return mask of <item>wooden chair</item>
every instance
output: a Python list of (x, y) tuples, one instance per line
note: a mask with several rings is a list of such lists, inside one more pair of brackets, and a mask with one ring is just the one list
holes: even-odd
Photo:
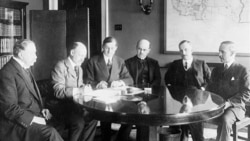
[(233, 141), (238, 141), (238, 135), (239, 137), (238, 132), (239, 130), (245, 127), (247, 127), (248, 133), (247, 131), (248, 135), (246, 140), (249, 141), (250, 141), (250, 110), (249, 112), (250, 108), (250, 103), (248, 103), (250, 102), (246, 103), (246, 108), (247, 112), (246, 113), (246, 117), (243, 119), (234, 123), (232, 128), (233, 130)]

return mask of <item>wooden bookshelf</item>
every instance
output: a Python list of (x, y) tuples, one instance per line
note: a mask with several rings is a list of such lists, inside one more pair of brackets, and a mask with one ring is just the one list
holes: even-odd
[(2, 0), (1, 2), (0, 0), (0, 69), (7, 63), (12, 56), (13, 48), (15, 42), (21, 39), (26, 38), (26, 7), (29, 3), (23, 2), (22, 2)]

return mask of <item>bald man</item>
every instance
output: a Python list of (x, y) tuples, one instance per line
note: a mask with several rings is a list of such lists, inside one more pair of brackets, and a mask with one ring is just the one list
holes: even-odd
[(86, 118), (87, 116), (84, 110), (73, 102), (73, 99), (76, 99), (81, 91), (84, 91), (84, 86), (82, 77), (83, 75), (83, 71), (81, 65), (84, 61), (87, 54), (86, 46), (80, 42), (74, 42), (70, 49), (68, 58), (60, 61), (56, 64), (51, 74), (52, 78), (52, 81), (55, 97), (61, 100), (61, 104), (63, 111), (63, 115), (65, 118), (64, 122), (68, 125), (69, 129), (69, 141), (93, 141), (94, 139), (96, 128), (97, 121), (93, 120), (90, 118)]
[(136, 49), (137, 54), (133, 57), (126, 60), (125, 63), (129, 72), (132, 77), (134, 81), (134, 85), (135, 85), (142, 88), (147, 87), (151, 87), (155, 85), (160, 85), (161, 81), (160, 69), (159, 66), (158, 61), (153, 59), (149, 57), (148, 56), (151, 50), (150, 43), (149, 41), (145, 39), (142, 39), (137, 42)]
[[(141, 88), (148, 87), (157, 86), (161, 85), (161, 77), (159, 65), (157, 60), (155, 60), (149, 57), (148, 56), (151, 50), (150, 43), (147, 39), (142, 39), (137, 42), (136, 49), (136, 55), (126, 60), (125, 63), (128, 70), (134, 81), (134, 85)], [(117, 141), (125, 141), (129, 140), (129, 135), (131, 131), (132, 127), (132, 125), (123, 124), (120, 129), (117, 136)], [(136, 127), (139, 128), (139, 126)]]

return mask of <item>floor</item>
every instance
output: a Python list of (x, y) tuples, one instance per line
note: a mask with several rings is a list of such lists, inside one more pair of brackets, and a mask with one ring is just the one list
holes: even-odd
[[(206, 140), (204, 141), (215, 141), (216, 135), (216, 126), (214, 125), (205, 125), (204, 132), (204, 136)], [(240, 137), (238, 141), (246, 141), (247, 135), (247, 129), (243, 129), (245, 128), (241, 129), (239, 133)], [(112, 124), (112, 129), (115, 131), (113, 136), (112, 139), (115, 139), (116, 135), (116, 133), (119, 129), (120, 125), (118, 124)], [(137, 130), (133, 129), (130, 135), (130, 139), (132, 139), (129, 141), (136, 141), (136, 131)], [(101, 138), (100, 134), (101, 136), (100, 130), (97, 130), (97, 135), (96, 133), (95, 141), (102, 141)], [(192, 139), (190, 135), (189, 141), (192, 141)], [(232, 141), (232, 137), (231, 140), (229, 141)]]

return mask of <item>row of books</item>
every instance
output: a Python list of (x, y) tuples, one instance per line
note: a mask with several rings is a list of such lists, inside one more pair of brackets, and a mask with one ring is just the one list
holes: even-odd
[(5, 55), (7, 56), (2, 56), (0, 59), (0, 69), (11, 59), (12, 55)]
[(0, 23), (0, 36), (22, 36), (22, 29), (21, 25), (16, 25), (12, 24), (8, 25), (3, 23)]
[(21, 20), (21, 14), (19, 10), (18, 9), (14, 9), (10, 8), (0, 7), (0, 19), (9, 20)]
[(13, 52), (13, 48), (14, 44), (18, 39), (10, 38), (0, 38), (0, 52), (2, 53), (6, 53)]

